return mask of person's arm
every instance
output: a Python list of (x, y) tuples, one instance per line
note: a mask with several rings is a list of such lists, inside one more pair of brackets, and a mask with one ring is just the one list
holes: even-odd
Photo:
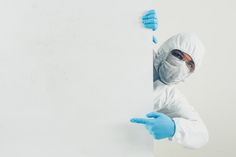
[(208, 133), (208, 131), (205, 125), (200, 116), (195, 109), (191, 106), (189, 104), (182, 94), (175, 88), (173, 88), (169, 93), (167, 99), (166, 103), (167, 103), (166, 107), (158, 111), (164, 113), (170, 117), (174, 120), (176, 126), (176, 130), (174, 136), (168, 139), (171, 141), (177, 142), (187, 148), (190, 148), (194, 149), (199, 148), (203, 146), (207, 143), (209, 138)]

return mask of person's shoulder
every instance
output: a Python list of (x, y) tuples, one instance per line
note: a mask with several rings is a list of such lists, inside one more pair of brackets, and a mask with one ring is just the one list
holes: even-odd
[(156, 91), (154, 90), (164, 89), (168, 89), (173, 88), (173, 87), (165, 84), (158, 79), (157, 80), (153, 82), (153, 90)]
[(176, 89), (175, 85), (167, 85), (160, 81), (161, 80), (155, 80), (157, 81), (153, 82), (153, 92), (155, 97), (158, 96), (163, 95), (165, 98), (166, 99), (173, 97), (175, 95), (175, 91)]
[(184, 98), (184, 96), (182, 92), (178, 89), (177, 85), (173, 85), (171, 86), (170, 86), (168, 90), (169, 94), (169, 96), (175, 98), (176, 97), (181, 98), (179, 97)]

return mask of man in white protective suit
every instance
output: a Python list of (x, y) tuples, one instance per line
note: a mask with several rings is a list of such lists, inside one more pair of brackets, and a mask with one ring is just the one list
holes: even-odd
[[(189, 104), (185, 98), (176, 87), (176, 84), (183, 82), (194, 72), (198, 70), (201, 64), (205, 50), (203, 45), (195, 33), (180, 33), (171, 37), (160, 46), (158, 50), (153, 50), (153, 77), (154, 111), (147, 114), (147, 118), (132, 118), (130, 122), (143, 124), (154, 138), (158, 140), (168, 138), (170, 141), (179, 143), (185, 147), (195, 149), (204, 146), (208, 141), (208, 131), (204, 123), (195, 109)], [(154, 10), (151, 10), (143, 16), (143, 23), (145, 28), (156, 30), (157, 26), (156, 14)], [(153, 42), (156, 43), (156, 39), (153, 38)]]

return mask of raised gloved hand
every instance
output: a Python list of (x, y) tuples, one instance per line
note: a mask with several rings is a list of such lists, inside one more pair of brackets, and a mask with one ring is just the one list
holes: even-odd
[(150, 119), (140, 118), (133, 118), (130, 120), (133, 124), (134, 123), (144, 124), (146, 128), (147, 128), (150, 133), (154, 138), (159, 140), (160, 139), (166, 138), (173, 137), (175, 133), (175, 122), (171, 118), (166, 115), (162, 113), (156, 112), (152, 112), (145, 115)]
[[(142, 17), (142, 22), (145, 28), (150, 29), (152, 29), (154, 31), (156, 30), (158, 26), (156, 13), (155, 10), (150, 10), (146, 12)], [(151, 40), (155, 43), (157, 43), (157, 39), (154, 35), (153, 38), (153, 40)]]

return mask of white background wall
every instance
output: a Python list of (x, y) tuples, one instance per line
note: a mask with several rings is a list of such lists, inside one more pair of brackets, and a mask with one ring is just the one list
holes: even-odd
[(159, 29), (158, 35), (160, 43), (172, 35), (179, 32), (186, 31), (195, 31), (205, 44), (207, 50), (203, 65), (198, 73), (194, 75), (186, 82), (180, 85), (181, 90), (185, 95), (189, 101), (199, 112), (209, 130), (210, 139), (208, 144), (204, 147), (198, 150), (191, 150), (183, 149), (179, 146), (164, 142), (157, 144), (156, 152), (159, 156), (170, 157), (172, 156), (179, 157), (187, 156), (196, 157), (210, 156), (219, 157), (225, 156), (230, 157), (235, 157), (236, 125), (235, 120), (236, 102), (235, 91), (236, 69), (235, 71), (236, 64), (235, 60), (236, 56), (235, 50), (236, 22), (236, 2), (233, 0), (218, 1), (210, 0), (180, 0), (176, 1), (166, 0), (159, 0), (154, 2), (159, 15)]
[(144, 115), (152, 109), (152, 57), (151, 32), (142, 28), (138, 19), (144, 11), (154, 8), (158, 11), (159, 22), (158, 39), (160, 44), (172, 35), (184, 31), (193, 31), (197, 32), (207, 47), (207, 54), (202, 69), (180, 87), (190, 102), (198, 111), (207, 125), (210, 135), (209, 144), (199, 150), (191, 151), (165, 141), (158, 142), (155, 146), (155, 156), (190, 156), (195, 157), (210, 156), (221, 157), (225, 155), (234, 157), (234, 145), (236, 128), (234, 120), (235, 104), (234, 90), (235, 70), (234, 53), (236, 20), (235, 2), (231, 0), (220, 1), (186, 0), (175, 1), (165, 0), (153, 1), (149, 0), (89, 1), (63, 0), (59, 1), (51, 0), (0, 0), (0, 7), (0, 145), (0, 156), (9, 157), (48, 156), (52, 157), (77, 156), (89, 157), (108, 156), (128, 156), (143, 157), (152, 156), (152, 139), (143, 127), (130, 124), (128, 120), (134, 116)]

